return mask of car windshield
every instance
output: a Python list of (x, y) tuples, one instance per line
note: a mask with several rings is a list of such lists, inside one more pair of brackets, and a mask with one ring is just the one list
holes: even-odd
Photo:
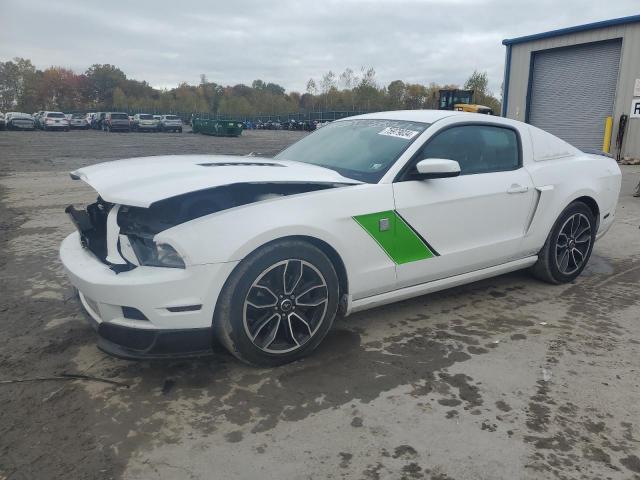
[(128, 115), (124, 113), (114, 113), (110, 115), (112, 119), (122, 119), (126, 120), (128, 119)]
[(142, 114), (138, 117), (142, 120), (153, 120), (153, 116), (150, 114)]
[(170, 120), (179, 120), (179, 117), (172, 115), (167, 115), (165, 118), (165, 119)]
[(47, 118), (65, 118), (65, 115), (62, 113), (48, 113), (47, 116)]
[(85, 117), (85, 115), (81, 114), (74, 114), (73, 113), (72, 118), (77, 119), (84, 119)]
[(376, 183), (415, 139), (430, 125), (426, 123), (395, 120), (365, 119), (354, 119), (330, 123), (292, 145), (277, 155), (275, 159), (290, 160), (312, 164), (335, 170), (343, 176), (370, 183)]

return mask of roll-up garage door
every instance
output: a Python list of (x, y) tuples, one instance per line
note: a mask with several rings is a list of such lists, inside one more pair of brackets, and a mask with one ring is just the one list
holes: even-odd
[(603, 139), (605, 118), (612, 115), (617, 82), (621, 45), (621, 41), (617, 40), (535, 52), (532, 64), (533, 69), (528, 114), (528, 122), (553, 134), (581, 149), (601, 149)]

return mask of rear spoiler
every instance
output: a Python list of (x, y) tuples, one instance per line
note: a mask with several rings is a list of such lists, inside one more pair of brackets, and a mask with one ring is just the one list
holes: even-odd
[(614, 158), (612, 154), (596, 149), (581, 149), (584, 153), (596, 155), (603, 156), (610, 158)]

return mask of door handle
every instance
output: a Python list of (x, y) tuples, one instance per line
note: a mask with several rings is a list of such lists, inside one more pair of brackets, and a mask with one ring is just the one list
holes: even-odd
[(512, 194), (520, 193), (524, 193), (528, 191), (528, 187), (517, 184), (512, 184), (510, 188), (507, 191), (507, 193)]

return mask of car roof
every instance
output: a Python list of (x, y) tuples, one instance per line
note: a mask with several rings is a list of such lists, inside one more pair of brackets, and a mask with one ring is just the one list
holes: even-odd
[(467, 112), (462, 112), (447, 110), (398, 110), (396, 111), (387, 111), (377, 112), (349, 117), (340, 120), (355, 119), (374, 119), (397, 120), (411, 121), (428, 123), (432, 123), (443, 118), (455, 115), (465, 114)]
[(432, 124), (437, 121), (445, 118), (456, 117), (457, 122), (474, 122), (499, 124), (514, 127), (522, 127), (527, 125), (519, 121), (498, 116), (477, 113), (445, 110), (401, 110), (399, 111), (391, 111), (379, 112), (343, 118), (337, 121), (353, 119), (365, 119), (396, 120), (422, 122)]

